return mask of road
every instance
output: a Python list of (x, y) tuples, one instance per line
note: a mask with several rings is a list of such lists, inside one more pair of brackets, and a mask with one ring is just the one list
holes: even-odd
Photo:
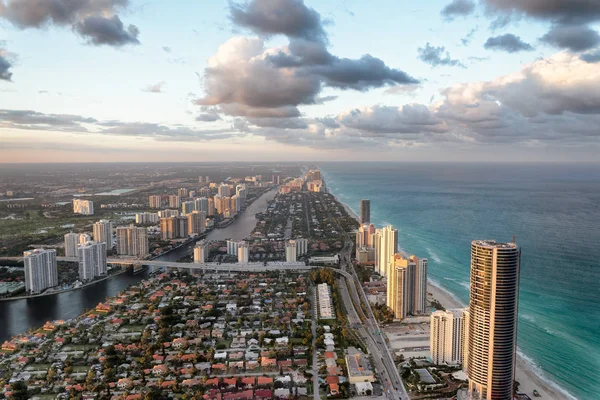
[(320, 400), (319, 376), (318, 365), (318, 353), (316, 349), (317, 327), (317, 317), (318, 313), (316, 291), (313, 287), (313, 301), (312, 320), (312, 324), (311, 328), (313, 339), (312, 338), (313, 360), (312, 370), (313, 378), (313, 391), (315, 400)]
[[(382, 335), (381, 330), (373, 314), (368, 300), (352, 264), (351, 258), (352, 242), (347, 240), (340, 255), (340, 264), (341, 270), (335, 270), (344, 276), (343, 285), (340, 285), (342, 297), (347, 310), (351, 327), (355, 329), (366, 344), (369, 352), (372, 356), (376, 368), (380, 375), (380, 380), (384, 386), (384, 396), (390, 399), (408, 400), (409, 396), (405, 389), (398, 371), (388, 347)], [(360, 307), (361, 299), (366, 306), (367, 316)], [(358, 310), (354, 308), (354, 303), (358, 306)], [(360, 294), (357, 289), (357, 285), (360, 289)], [(361, 321), (360, 314), (363, 318)]]

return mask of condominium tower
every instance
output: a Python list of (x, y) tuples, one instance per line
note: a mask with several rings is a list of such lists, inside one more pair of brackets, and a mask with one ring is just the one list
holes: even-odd
[(288, 241), (285, 246), (286, 262), (296, 262), (297, 260), (297, 246), (295, 241), (293, 240)]
[(201, 241), (195, 245), (194, 250), (194, 263), (197, 263), (202, 264), (206, 262), (208, 258), (209, 252), (209, 247), (207, 242), (203, 240)]
[(143, 257), (149, 253), (148, 238), (146, 228), (138, 228), (133, 225), (128, 226), (116, 227), (117, 247), (117, 253), (120, 255), (125, 255)]
[(113, 246), (113, 236), (112, 232), (113, 228), (112, 222), (108, 220), (101, 220), (93, 224), (93, 238), (95, 242), (100, 243), (106, 243), (106, 248), (110, 250)]
[(154, 208), (156, 209), (161, 208), (162, 198), (160, 195), (152, 195), (150, 196), (149, 197), (149, 206), (150, 208)]
[(93, 202), (88, 200), (74, 199), (73, 202), (73, 212), (76, 214), (89, 215), (93, 215), (94, 213), (94, 206)]
[(452, 309), (443, 311), (436, 311), (431, 314), (430, 345), (431, 357), (435, 365), (445, 364), (458, 365), (462, 363), (464, 340), (464, 330), (465, 326), (463, 317), (464, 309)]
[(362, 224), (366, 224), (370, 223), (370, 200), (366, 199), (362, 199), (361, 201), (360, 199), (360, 223)]
[(470, 294), (467, 374), (469, 378), (469, 393), (472, 398), (486, 400), (512, 400), (513, 386), (515, 370), (515, 358), (517, 339), (518, 294), (520, 267), (520, 248), (514, 243), (498, 243), (492, 240), (477, 240), (472, 242), (471, 250)]
[(377, 250), (376, 267), (377, 271), (382, 275), (387, 276), (391, 270), (394, 257), (398, 247), (398, 231), (390, 225), (376, 231), (375, 246)]
[(107, 262), (106, 251), (107, 247), (105, 242), (88, 242), (78, 247), (79, 275), (80, 280), (84, 282), (92, 280), (97, 277), (106, 275), (107, 271)]
[(77, 257), (77, 249), (79, 242), (79, 234), (71, 232), (64, 235), (65, 249), (65, 256), (68, 257)]
[(24, 252), (24, 261), (25, 287), (26, 291), (31, 294), (37, 294), (48, 288), (58, 286), (58, 276), (56, 256), (56, 250), (51, 250), (36, 249)]

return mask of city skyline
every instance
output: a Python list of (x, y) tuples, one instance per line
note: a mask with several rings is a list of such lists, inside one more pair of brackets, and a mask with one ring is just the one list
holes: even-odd
[[(0, 95), (4, 101), (0, 114), (0, 154), (4, 162), (214, 161), (224, 158), (243, 161), (342, 160), (365, 159), (419, 161), (596, 161), (599, 135), (594, 128), (600, 121), (600, 100), (592, 87), (598, 86), (600, 3), (560, 0), (532, 5), (522, 0), (505, 3), (494, 0), (441, 0), (411, 6), (385, 0), (375, 9), (369, 4), (350, 1), (253, 0), (246, 3), (218, 1), (207, 3), (187, 1), (174, 5), (136, 1), (88, 1), (86, 7), (77, 7), (78, 1), (68, 3), (60, 17), (55, 2), (35, 10), (29, 0), (3, 0), (0, 5)], [(222, 76), (237, 77), (233, 82)]]

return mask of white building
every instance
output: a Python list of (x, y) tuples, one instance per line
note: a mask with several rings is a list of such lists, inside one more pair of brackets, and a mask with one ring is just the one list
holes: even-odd
[(393, 267), (391, 263), (398, 248), (398, 231), (390, 225), (376, 231), (376, 269), (382, 276), (388, 276)]
[(290, 240), (290, 241), (286, 243), (285, 249), (286, 255), (286, 262), (296, 262), (297, 260), (297, 246), (295, 241), (294, 240)]
[(229, 255), (233, 255), (237, 256), (238, 254), (238, 250), (239, 244), (237, 241), (231, 240), (227, 240), (227, 254)]
[(78, 247), (79, 277), (82, 282), (90, 281), (97, 277), (106, 275), (107, 271), (106, 243), (102, 242), (99, 243), (95, 242), (88, 242)]
[(157, 213), (144, 212), (142, 213), (137, 213), (136, 216), (136, 224), (157, 224), (159, 221), (159, 214)]
[(413, 314), (425, 314), (427, 307), (426, 303), (427, 295), (427, 283), (428, 261), (426, 258), (419, 258), (416, 264), (414, 280), (414, 305)]
[(205, 197), (199, 197), (201, 198), (196, 198), (194, 201), (195, 206), (195, 210), (200, 211), (202, 211), (208, 214), (208, 199)]
[(77, 249), (79, 242), (79, 234), (73, 233), (72, 232), (64, 235), (65, 249), (65, 256), (68, 257), (77, 257)]
[(464, 352), (464, 309), (453, 309), (444, 311), (435, 311), (431, 316), (431, 326), (430, 345), (431, 357), (435, 365), (447, 364), (456, 365), (461, 364)]
[(332, 300), (330, 287), (325, 283), (317, 285), (317, 300), (319, 312), (319, 318), (324, 319), (330, 319), (334, 318), (334, 312)]
[(230, 207), (237, 213), (239, 213), (241, 211), (243, 203), (243, 198), (237, 194), (231, 197), (232, 206)]
[(206, 262), (208, 258), (209, 252), (209, 247), (207, 242), (203, 240), (196, 244), (194, 248), (194, 263), (202, 264)]
[(165, 218), (176, 217), (180, 215), (179, 210), (170, 209), (166, 209), (164, 210), (158, 211), (158, 215), (159, 219), (161, 218)]
[(301, 256), (306, 254), (308, 251), (308, 239), (303, 238), (299, 238), (294, 240), (296, 244), (296, 252), (297, 256)]
[(25, 287), (27, 292), (33, 294), (39, 293), (48, 288), (58, 286), (58, 276), (56, 256), (56, 250), (51, 250), (36, 249), (24, 252)]
[(249, 248), (248, 243), (244, 241), (240, 241), (238, 245), (238, 263), (242, 263), (247, 264), (249, 261)]
[(106, 243), (107, 250), (113, 248), (113, 226), (111, 221), (107, 220), (101, 220), (93, 224), (93, 237), (94, 241), (99, 243), (103, 242)]
[(231, 195), (231, 189), (229, 185), (224, 183), (222, 183), (218, 188), (218, 195), (220, 195), (222, 197), (230, 197)]
[(89, 200), (75, 199), (73, 201), (73, 212), (76, 214), (89, 215), (93, 215), (94, 213), (94, 206), (93, 202)]

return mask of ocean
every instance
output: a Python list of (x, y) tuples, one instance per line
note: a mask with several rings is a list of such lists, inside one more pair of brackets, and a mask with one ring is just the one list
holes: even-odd
[(359, 212), (360, 198), (371, 199), (371, 221), (379, 227), (390, 224), (399, 230), (399, 246), (401, 250), (429, 259), (429, 278), (467, 304), (469, 293), (470, 244), (473, 239), (495, 239), (499, 241), (511, 241), (514, 235), (522, 250), (522, 259), (519, 306), (518, 350), (546, 380), (560, 387), (566, 398), (600, 399), (600, 381), (597, 377), (600, 362), (600, 165), (401, 163), (320, 163), (328, 189), (355, 212)]

